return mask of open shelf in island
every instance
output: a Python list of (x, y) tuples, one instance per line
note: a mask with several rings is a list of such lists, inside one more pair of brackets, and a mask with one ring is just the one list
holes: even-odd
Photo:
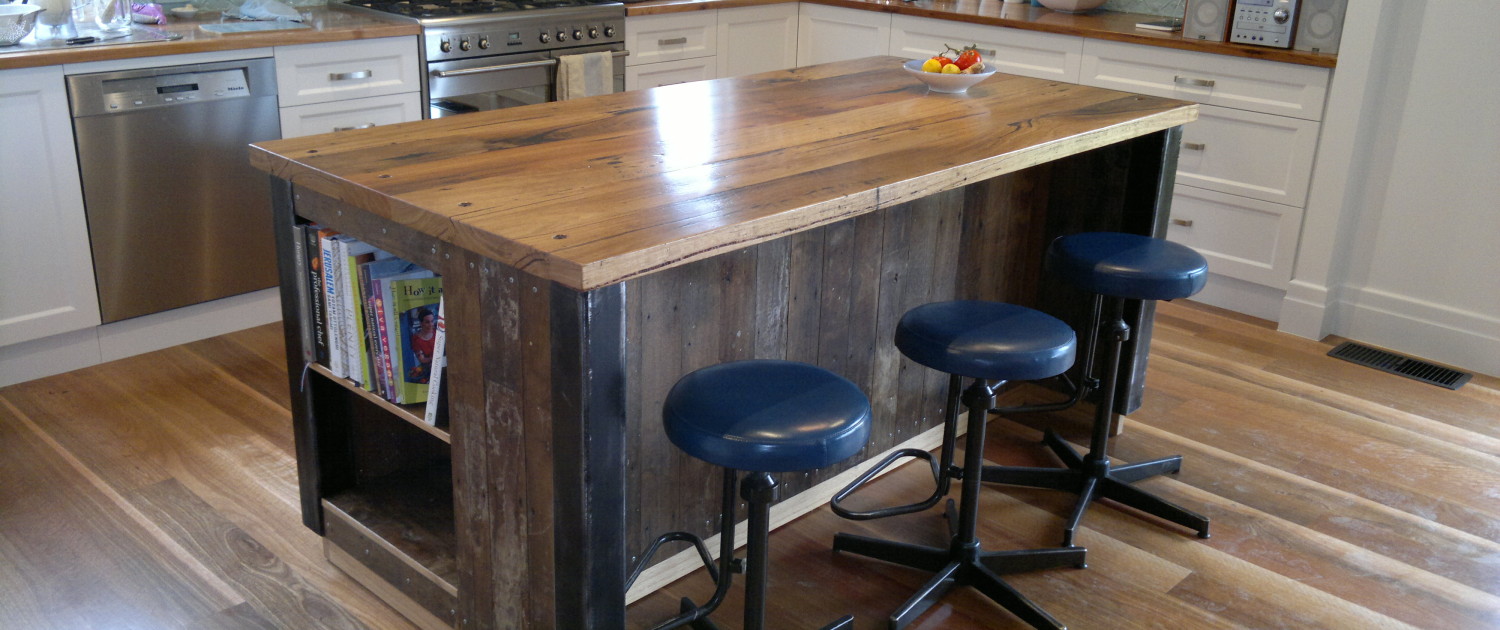
[(310, 370), (325, 377), (330, 381), (341, 385), (356, 395), (372, 403), (378, 407), (432, 435), (446, 443), (451, 443), (451, 437), (446, 428), (426, 424), (424, 420), (425, 403), (408, 404), (404, 405), (394, 403), (374, 393), (363, 389), (351, 381), (337, 376), (328, 368), (320, 364), (315, 363), (310, 365)]

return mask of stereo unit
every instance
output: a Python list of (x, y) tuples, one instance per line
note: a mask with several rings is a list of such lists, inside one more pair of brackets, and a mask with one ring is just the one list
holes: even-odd
[(1183, 29), (1183, 38), (1209, 41), (1225, 41), (1233, 0), (1189, 0), (1186, 6)]
[(1297, 0), (1236, 0), (1229, 38), (1229, 42), (1283, 48), (1290, 48), (1295, 31), (1297, 11)]
[(1339, 44), (1348, 0), (1302, 0), (1294, 47), (1298, 50), (1323, 53), (1337, 53)]

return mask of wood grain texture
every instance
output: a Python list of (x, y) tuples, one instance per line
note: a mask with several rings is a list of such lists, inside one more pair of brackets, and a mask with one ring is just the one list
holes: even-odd
[(591, 289), (842, 220), (1195, 120), (1198, 106), (1179, 101), (999, 74), (958, 96), (930, 94), (891, 58), (871, 58), (771, 73), (427, 121), (341, 134), (260, 143), (251, 150), (251, 162), (269, 173), (498, 262), (577, 289)]
[(414, 36), (420, 33), (420, 27), (413, 23), (400, 22), (323, 7), (305, 7), (300, 9), (311, 28), (224, 36), (203, 31), (197, 27), (205, 21), (170, 18), (168, 24), (151, 26), (156, 29), (182, 36), (179, 40), (120, 45), (72, 47), (56, 49), (0, 53), (0, 69), (21, 68), (193, 53), (236, 50), (385, 37)]
[[(1117, 41), (1216, 54), (1331, 68), (1337, 64), (1337, 55), (1221, 42), (1209, 42), (1183, 38), (1180, 31), (1172, 33), (1135, 28), (1137, 22), (1160, 19), (1161, 16), (1111, 11), (1100, 11), (1081, 14), (1068, 14), (1037, 7), (986, 0), (919, 0), (896, 2), (877, 0), (802, 0), (808, 3), (988, 25)], [(763, 5), (786, 0), (648, 0), (627, 5), (627, 16), (651, 15)]]
[[(1500, 438), (1500, 379), (1480, 375), (1456, 393), (1325, 357), (1336, 339), (1320, 343), (1277, 333), (1267, 323), (1185, 302), (1160, 305), (1145, 403), (1113, 452), (1123, 462), (1177, 453), (1187, 457), (1182, 475), (1149, 481), (1153, 490), (1203, 509), (1215, 518), (1215, 537), (1203, 542), (1101, 504), (1088, 513), (1079, 539), (1090, 548), (1090, 568), (1010, 576), (1008, 581), (1073, 628), (1480, 628), (1500, 625), (1499, 512), (1487, 494), (1457, 491), (1478, 482), (1495, 488)], [(44, 630), (86, 627), (297, 628), (359, 627), (407, 630), (413, 625), (323, 559), (319, 536), (299, 525), (281, 327), (270, 325), (0, 390), (0, 627)], [(883, 627), (883, 617), (927, 576), (827, 551), (834, 531), (860, 532), (939, 544), (945, 525), (933, 512), (865, 524), (845, 522), (822, 509), (774, 532), (770, 628), (804, 628), (836, 611), (855, 613), (858, 630)], [(983, 540), (995, 549), (1021, 548), (1050, 542), (1071, 499), (1046, 491), (991, 488), (984, 492)], [(992, 422), (988, 458), (1014, 464), (1053, 465), (1035, 444), (1038, 427), (1051, 423), (1077, 442), (1087, 439), (1084, 414)], [(975, 594), (959, 592), (932, 610), (913, 627), (951, 630), (1020, 628), (1018, 622)], [(699, 573), (631, 607), (628, 627), (641, 627), (675, 609), (675, 596), (707, 592)], [(873, 486), (871, 500), (908, 500), (927, 491), (917, 467), (905, 467)], [(717, 621), (736, 629), (741, 598), (736, 588)], [(262, 550), (247, 554), (237, 541), (254, 540)]]

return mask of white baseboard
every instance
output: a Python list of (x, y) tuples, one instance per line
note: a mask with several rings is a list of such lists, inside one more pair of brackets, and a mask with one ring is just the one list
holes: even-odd
[(1339, 315), (1335, 333), (1351, 339), (1462, 369), (1489, 375), (1500, 375), (1500, 319), (1492, 315), (1477, 313), (1368, 288), (1348, 288), (1339, 304)]
[(277, 321), (281, 318), (279, 290), (272, 288), (263, 290), (13, 345), (0, 348), (0, 387), (66, 372)]
[[(771, 530), (828, 504), (834, 494), (873, 467), (894, 451), (906, 448), (915, 448), (929, 451), (941, 446), (943, 426), (939, 425), (863, 462), (859, 465), (773, 506), (770, 512)], [(626, 602), (631, 603), (662, 588), (701, 567), (702, 563), (695, 549), (688, 548), (645, 570), (626, 595)], [(747, 543), (747, 521), (740, 521), (735, 527), (735, 547), (739, 548)], [(719, 553), (720, 535), (715, 534), (704, 541), (712, 556), (717, 559)], [(886, 469), (886, 474), (913, 460)]]
[(1289, 283), (1287, 292), (1282, 302), (1278, 322), (1278, 331), (1316, 340), (1320, 340), (1330, 333), (1334, 311), (1330, 304), (1329, 293), (1326, 287), (1296, 280)]

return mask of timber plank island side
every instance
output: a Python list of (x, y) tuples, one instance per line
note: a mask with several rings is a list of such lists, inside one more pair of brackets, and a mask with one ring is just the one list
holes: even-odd
[[(1081, 327), (1087, 298), (1043, 277), (1042, 250), (1056, 235), (1093, 230), (1164, 234), (1181, 126), (1197, 118), (1196, 104), (997, 73), (962, 95), (930, 94), (891, 57), (880, 57), (260, 144), (251, 148), (251, 162), (271, 175), (282, 262), (283, 296), (304, 522), (323, 535), (329, 558), (422, 626), (476, 628), (620, 628), (647, 622), (627, 618), (626, 572), (656, 535), (676, 528), (714, 535), (720, 478), (708, 465), (675, 451), (661, 429), (660, 406), (671, 384), (692, 370), (732, 359), (782, 358), (818, 364), (849, 378), (871, 396), (874, 426), (867, 450), (840, 467), (785, 477), (773, 524), (822, 507), (837, 487), (897, 446), (936, 447), (948, 380), (903, 359), (890, 342), (900, 314), (922, 303), (957, 298), (1003, 300), (1043, 308)], [(349, 234), (435, 271), (445, 279), (450, 422), (434, 431), (318, 367), (303, 336), (307, 302), (292, 228), (308, 221)], [(685, 551), (650, 568), (629, 595), (633, 599), (697, 566)], [(1131, 314), (1138, 331), (1126, 370), (1143, 375), (1150, 310)], [(1142, 379), (1121, 395), (1127, 411), (1138, 407)]]

